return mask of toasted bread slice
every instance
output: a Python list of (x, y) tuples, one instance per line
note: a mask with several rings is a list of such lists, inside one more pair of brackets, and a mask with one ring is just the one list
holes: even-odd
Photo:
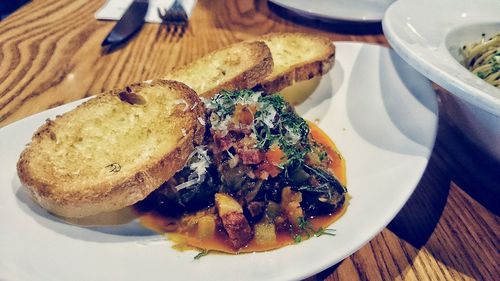
[(17, 165), (19, 177), (37, 203), (49, 211), (62, 217), (81, 217), (118, 209), (135, 203), (144, 198), (161, 184), (173, 176), (184, 164), (195, 146), (201, 143), (204, 133), (204, 106), (195, 92), (184, 84), (172, 81), (157, 80), (130, 85), (123, 90), (115, 90), (97, 96), (73, 110), (46, 122), (34, 135), (31, 142), (22, 153)]
[(274, 93), (296, 82), (307, 80), (319, 75), (323, 75), (331, 69), (334, 63), (335, 47), (329, 38), (303, 33), (271, 33), (254, 40), (265, 42), (271, 51), (274, 64), (273, 72), (260, 82), (258, 87), (269, 93)]
[(163, 77), (165, 79), (179, 81), (184, 83), (193, 89), (202, 97), (209, 98), (223, 89), (229, 90), (244, 89), (251, 88), (272, 72), (273, 62), (269, 48), (263, 42), (240, 42), (210, 53), (186, 65), (172, 70)]

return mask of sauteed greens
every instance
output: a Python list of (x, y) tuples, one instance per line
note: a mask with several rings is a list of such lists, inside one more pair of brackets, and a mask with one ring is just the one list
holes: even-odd
[(296, 242), (312, 235), (333, 234), (322, 227), (315, 229), (308, 223), (308, 217), (332, 214), (343, 206), (347, 190), (332, 171), (331, 166), (333, 159), (326, 146), (313, 138), (307, 122), (295, 113), (292, 107), (279, 95), (270, 95), (250, 90), (222, 91), (209, 100), (205, 100), (207, 133), (203, 145), (196, 148), (189, 158), (185, 167), (138, 205), (145, 209), (151, 208), (165, 216), (178, 218), (173, 231), (202, 240), (220, 239), (235, 251), (250, 244), (272, 245), (277, 243), (277, 236), (285, 234)]

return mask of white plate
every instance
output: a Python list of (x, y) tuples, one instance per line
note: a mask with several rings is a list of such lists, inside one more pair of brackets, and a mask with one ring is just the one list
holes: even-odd
[(291, 10), (303, 16), (329, 20), (357, 21), (362, 22), (378, 22), (382, 20), (385, 11), (394, 0), (316, 0), (312, 1), (306, 0), (270, 0), (270, 2)]
[(405, 0), (398, 0), (387, 11), (383, 21), (383, 27), (386, 37), (391, 45), (400, 56), (420, 72), (453, 94), (454, 96), (443, 95), (444, 112), (459, 126), (466, 135), (500, 161), (500, 90), (490, 85), (471, 73), (459, 63), (460, 57), (458, 50), (463, 44), (480, 41), (482, 32), (489, 36), (500, 32), (500, 0), (494, 0), (423, 0), (419, 1)]
[(332, 226), (336, 231), (336, 237), (324, 236), (308, 240), (296, 245), (269, 252), (238, 255), (210, 255), (194, 261), (195, 251), (179, 252), (172, 249), (170, 242), (140, 226), (137, 222), (111, 227), (86, 228), (63, 223), (41, 209), (28, 198), (17, 177), (15, 167), (19, 154), (35, 130), (47, 118), (66, 111), (76, 106), (77, 102), (35, 115), (0, 129), (0, 153), (3, 165), (0, 174), (0, 280), (220, 280), (284, 280), (304, 278), (329, 267), (347, 257), (370, 240), (386, 226), (402, 207), (415, 188), (427, 164), (435, 138), (437, 125), (437, 105), (429, 81), (406, 64), (393, 51), (374, 45), (338, 42), (337, 47), (337, 61), (334, 68), (325, 76), (312, 96), (297, 109), (309, 120), (321, 119), (319, 125), (334, 139), (347, 161), (348, 190), (352, 197), (346, 214)]

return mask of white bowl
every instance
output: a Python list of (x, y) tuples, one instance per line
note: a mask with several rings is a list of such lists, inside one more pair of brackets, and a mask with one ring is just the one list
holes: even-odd
[(458, 51), (463, 44), (480, 41), (482, 32), (489, 36), (500, 32), (500, 0), (439, 0), (422, 0), (418, 1), (406, 0), (399, 0), (389, 7), (383, 19), (383, 29), (389, 43), (400, 56), (421, 73), (451, 93), (440, 93), (444, 112), (447, 117), (460, 128), (464, 134), (500, 162), (500, 89), (494, 87), (471, 73), (459, 63), (462, 59)]

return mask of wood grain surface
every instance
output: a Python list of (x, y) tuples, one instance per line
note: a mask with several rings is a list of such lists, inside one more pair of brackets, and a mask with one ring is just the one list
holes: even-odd
[[(33, 0), (0, 23), (0, 127), (30, 115), (75, 100), (134, 82), (159, 77), (174, 66), (186, 63), (210, 51), (232, 43), (270, 32), (285, 31), (300, 31), (324, 35), (336, 41), (358, 41), (388, 46), (379, 24), (327, 23), (303, 18), (263, 1), (198, 1), (184, 36), (168, 33), (159, 24), (148, 24), (127, 44), (110, 53), (102, 52), (100, 44), (115, 23), (95, 20), (94, 13), (105, 0)], [(368, 244), (340, 263), (310, 278), (311, 280), (498, 280), (500, 275), (499, 260), (499, 213), (500, 165), (473, 145), (445, 118), (440, 118), (437, 140), (428, 166), (414, 194), (394, 220)]]

